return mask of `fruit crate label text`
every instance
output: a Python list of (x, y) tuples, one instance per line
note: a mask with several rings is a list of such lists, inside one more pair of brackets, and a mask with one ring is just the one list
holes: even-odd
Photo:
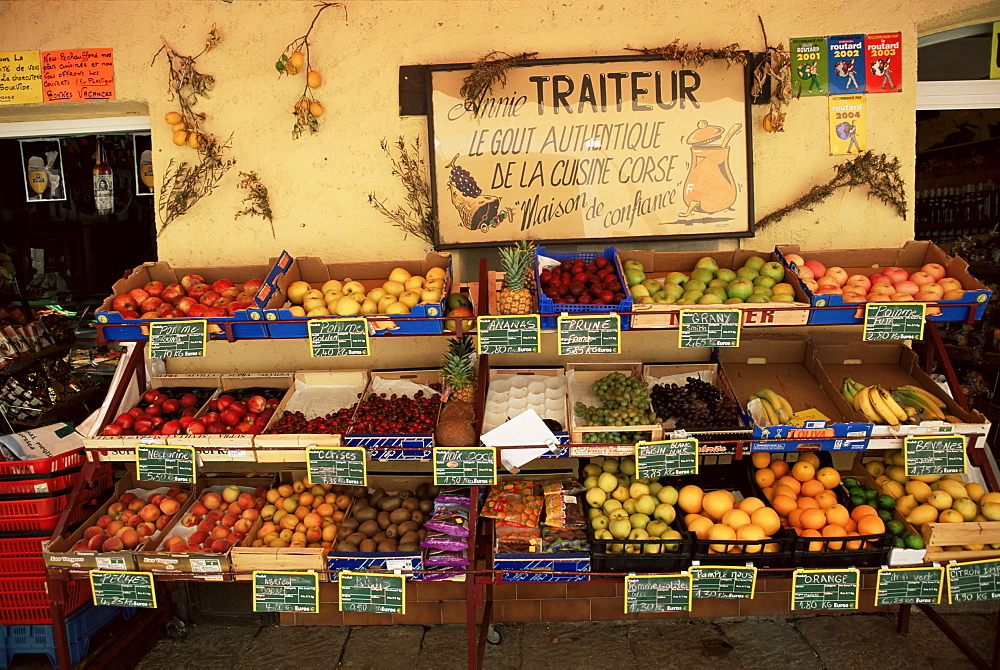
[(339, 485), (366, 486), (366, 450), (362, 447), (330, 447), (310, 446), (306, 448), (307, 456), (307, 468), (308, 480), (314, 483)]
[(310, 319), (307, 323), (310, 345), (310, 354), (313, 357), (368, 356), (370, 352), (369, 345), (368, 323), (366, 319), (360, 317), (356, 318), (332, 319)]
[(744, 567), (730, 566), (692, 566), (689, 570), (692, 576), (693, 598), (715, 598), (750, 599), (754, 598), (757, 571), (756, 567), (748, 566)]
[(1000, 599), (1000, 559), (953, 563), (948, 565), (948, 580), (949, 600), (951, 604)]
[(457, 447), (439, 448), (435, 447), (433, 464), (435, 485), (442, 486), (494, 485), (497, 481), (496, 452), (495, 447)]
[(669, 612), (690, 611), (692, 602), (692, 576), (688, 573), (665, 575), (626, 575), (625, 580), (625, 613)]
[(908, 604), (940, 604), (944, 583), (944, 567), (930, 567), (902, 568), (885, 568), (879, 569), (875, 597), (875, 606), (881, 606)]
[(893, 303), (867, 303), (865, 307), (863, 340), (868, 341), (899, 340), (923, 340), (923, 331), (927, 304), (922, 302), (895, 302)]
[(510, 353), (540, 353), (540, 317), (536, 314), (531, 315), (507, 316), (481, 316), (477, 318), (477, 346), (479, 355), (484, 355)]
[(348, 572), (341, 572), (339, 582), (339, 604), (341, 612), (359, 612), (405, 614), (405, 602), (406, 576), (400, 575)]
[(280, 612), (317, 613), (319, 609), (319, 588), (318, 573), (274, 572), (253, 571), (253, 612)]
[(557, 318), (558, 344), (558, 355), (615, 354), (620, 354), (621, 338), (620, 319), (616, 314), (610, 315), (562, 315)]
[(683, 348), (704, 347), (738, 347), (740, 342), (742, 311), (733, 309), (681, 309), (679, 320), (679, 347)]
[(829, 570), (794, 570), (793, 581), (791, 610), (842, 610), (857, 609), (860, 583), (860, 572), (856, 569), (833, 569)]
[(151, 322), (149, 328), (149, 333), (148, 353), (150, 358), (176, 358), (204, 356), (207, 342), (207, 320), (201, 319), (164, 322)]
[(635, 458), (638, 478), (656, 478), (664, 476), (680, 476), (698, 473), (699, 457), (698, 440), (693, 438), (684, 438), (650, 442), (640, 442), (635, 445)]
[(95, 570), (89, 572), (94, 604), (98, 606), (135, 607), (156, 608), (157, 604), (153, 574), (149, 572), (124, 572)]
[(905, 437), (903, 450), (905, 474), (909, 476), (959, 474), (963, 474), (967, 471), (966, 448), (966, 435), (952, 435), (950, 436), (913, 436)]
[(174, 446), (138, 445), (136, 449), (137, 469), (137, 480), (142, 481), (151, 481), (189, 483), (195, 483), (195, 451), (193, 446)]

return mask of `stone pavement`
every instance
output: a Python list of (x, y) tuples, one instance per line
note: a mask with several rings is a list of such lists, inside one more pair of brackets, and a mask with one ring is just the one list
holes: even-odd
[[(612, 667), (617, 670), (675, 668), (693, 669), (760, 668), (848, 669), (853, 668), (955, 670), (974, 667), (929, 619), (914, 608), (907, 637), (895, 633), (896, 615), (886, 613), (771, 617), (660, 620), (633, 622), (497, 624), (502, 637), (499, 645), (487, 645), (484, 668), (495, 670), (517, 670)], [(343, 627), (329, 626), (301, 627), (247, 626), (210, 623), (190, 626), (185, 640), (163, 639), (135, 666), (141, 670), (238, 668), (242, 670), (275, 670), (335, 667), (380, 670), (445, 670), (466, 668), (464, 625)], [(997, 603), (937, 608), (984, 658), (991, 660), (997, 622)]]

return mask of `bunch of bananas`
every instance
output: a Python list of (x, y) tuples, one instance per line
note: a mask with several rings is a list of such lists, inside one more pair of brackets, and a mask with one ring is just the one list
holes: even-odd
[(877, 384), (865, 386), (849, 378), (845, 378), (841, 387), (841, 394), (854, 408), (862, 413), (875, 424), (899, 425), (904, 424), (916, 424), (923, 420), (936, 420), (954, 422), (962, 422), (958, 418), (944, 413), (947, 404), (922, 388), (912, 385), (901, 386), (891, 393)]
[(962, 419), (946, 414), (947, 406), (945, 402), (924, 389), (914, 385), (907, 385), (896, 388), (894, 393), (899, 397), (901, 402), (909, 408), (914, 408), (922, 419), (948, 421), (954, 423), (960, 423)]
[(765, 388), (757, 391), (750, 398), (750, 400), (759, 399), (769, 425), (788, 425), (793, 412), (790, 403), (782, 396), (769, 389)]

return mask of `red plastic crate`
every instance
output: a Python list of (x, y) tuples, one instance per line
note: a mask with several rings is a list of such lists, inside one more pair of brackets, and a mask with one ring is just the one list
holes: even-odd
[[(58, 523), (61, 513), (37, 518), (8, 518), (0, 517), (0, 533), (32, 531), (53, 531)], [(80, 505), (72, 513), (68, 521), (69, 526), (82, 521), (91, 515), (94, 510)]]
[[(0, 496), (8, 496), (22, 494), (28, 495), (42, 493), (49, 493), (72, 487), (75, 483), (81, 471), (81, 467), (77, 466), (52, 473), (53, 476), (41, 478), (25, 478), (20, 475), (6, 475), (0, 474)], [(6, 480), (9, 476), (13, 479)]]
[(0, 574), (9, 576), (18, 575), (40, 575), (45, 573), (44, 561), (42, 557), (43, 547), (43, 542), (49, 538), (49, 534), (41, 534), (35, 537), (15, 538), (0, 538)]
[(43, 459), (39, 459), (24, 461), (0, 461), (0, 476), (9, 475), (26, 475), (30, 477), (44, 476), (64, 469), (83, 465), (86, 460), (86, 453), (82, 449)]
[[(46, 585), (47, 579), (43, 577), (24, 577), (0, 578), (0, 625), (33, 624), (43, 624), (52, 623), (50, 600)], [(90, 599), (90, 585), (88, 580), (72, 580), (65, 584), (66, 599), (62, 614), (67, 615), (80, 607)]]
[(73, 488), (66, 488), (52, 493), (56, 494), (40, 496), (30, 499), (0, 499), (0, 517), (21, 517), (26, 519), (46, 517), (60, 513), (65, 508)]

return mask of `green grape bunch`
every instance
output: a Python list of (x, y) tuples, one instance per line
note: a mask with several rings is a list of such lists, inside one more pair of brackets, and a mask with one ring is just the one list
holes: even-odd
[(596, 426), (628, 426), (657, 424), (663, 422), (652, 410), (651, 401), (647, 384), (639, 379), (628, 377), (619, 372), (613, 372), (594, 382), (591, 387), (591, 391), (600, 402), (601, 406), (590, 406), (578, 401), (574, 407), (575, 415), (581, 419), (583, 425)]

